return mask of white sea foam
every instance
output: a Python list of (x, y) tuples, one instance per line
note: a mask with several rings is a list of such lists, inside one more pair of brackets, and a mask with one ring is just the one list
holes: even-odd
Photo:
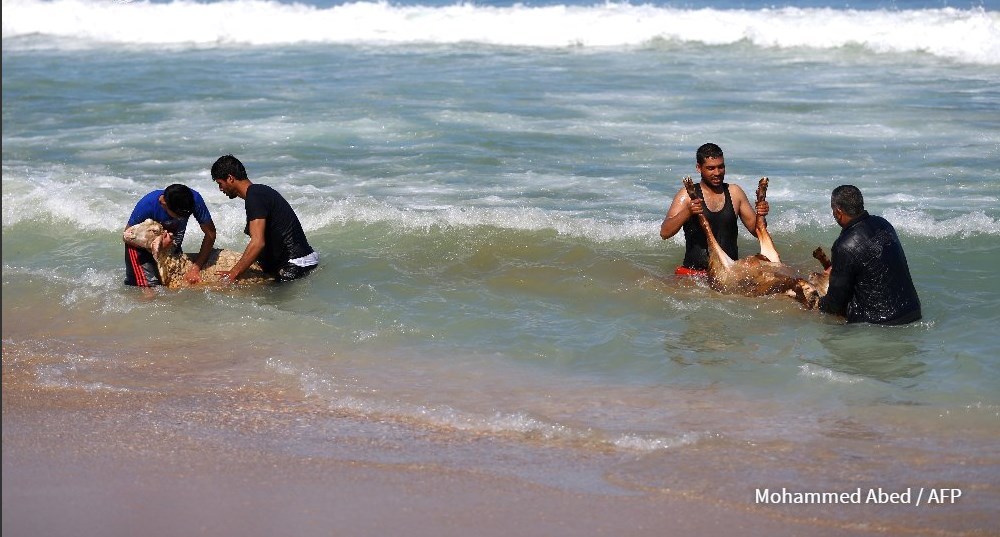
[(812, 364), (804, 364), (799, 366), (800, 376), (821, 379), (832, 383), (851, 384), (856, 384), (864, 381), (864, 378), (844, 373), (837, 372), (823, 367)]
[(448, 405), (430, 405), (384, 400), (373, 390), (365, 387), (355, 379), (337, 379), (308, 368), (303, 368), (273, 357), (267, 360), (268, 367), (280, 374), (292, 377), (308, 397), (320, 398), (334, 411), (344, 412), (382, 421), (396, 421), (424, 427), (474, 434), (505, 435), (521, 435), (540, 440), (616, 448), (625, 451), (648, 452), (673, 448), (697, 442), (704, 435), (697, 433), (684, 433), (675, 437), (649, 436), (626, 433), (608, 437), (591, 429), (578, 428), (554, 422), (522, 412), (507, 412), (499, 411), (489, 414), (463, 411)]
[[(413, 233), (424, 233), (436, 229), (448, 230), (485, 227), (518, 231), (553, 231), (564, 237), (580, 238), (600, 243), (636, 241), (653, 246), (661, 243), (658, 233), (659, 219), (641, 218), (599, 218), (576, 211), (525, 206), (490, 206), (455, 204), (421, 205), (420, 199), (388, 202), (367, 197), (331, 198), (329, 194), (298, 196), (296, 187), (275, 185), (286, 193), (297, 210), (307, 232), (355, 223), (392, 226)], [(25, 178), (13, 171), (9, 176), (5, 173), (3, 199), (3, 225), (5, 229), (27, 221), (53, 225), (74, 224), (83, 229), (117, 231), (127, 219), (136, 193), (148, 189), (132, 180), (105, 176), (89, 176), (86, 184), (75, 183), (74, 174), (63, 170), (54, 170)], [(1000, 235), (1000, 220), (980, 210), (961, 212), (951, 211), (943, 218), (927, 211), (891, 207), (882, 213), (902, 236), (940, 238)], [(826, 210), (803, 208), (783, 210), (769, 221), (772, 232), (786, 235), (805, 229), (829, 229), (832, 224)], [(241, 242), (244, 216), (242, 204), (214, 203), (210, 202), (219, 232), (220, 245), (226, 246)], [(672, 242), (676, 245), (684, 244), (679, 233)], [(192, 222), (188, 228), (197, 231)]]
[(924, 237), (938, 238), (957, 237), (967, 238), (971, 236), (984, 235), (1000, 235), (1000, 219), (994, 218), (981, 211), (976, 211), (936, 221), (923, 212), (903, 209), (889, 209), (882, 215), (893, 224), (898, 233)]
[(685, 9), (611, 2), (587, 7), (567, 5), (492, 7), (461, 3), (445, 6), (396, 6), (386, 2), (355, 2), (326, 8), (255, 0), (238, 0), (208, 3), (184, 1), (161, 3), (97, 0), (3, 0), (3, 39), (35, 35), (84, 40), (75, 46), (85, 43), (192, 46), (319, 44), (436, 44), (477, 43), (502, 46), (552, 47), (642, 47), (658, 40), (723, 46), (745, 41), (760, 47), (805, 47), (823, 49), (857, 46), (876, 53), (925, 53), (962, 62), (994, 65), (1000, 63), (1000, 13), (978, 9), (874, 10), (870, 11), (790, 8), (751, 10)]
[(562, 236), (587, 238), (599, 242), (610, 242), (625, 239), (660, 240), (655, 232), (660, 222), (634, 220), (622, 222), (613, 222), (575, 215), (570, 212), (529, 207), (483, 207), (449, 206), (424, 210), (403, 208), (371, 200), (352, 198), (325, 204), (320, 214), (307, 210), (303, 219), (306, 227), (321, 228), (329, 225), (356, 222), (368, 224), (388, 224), (412, 231), (425, 231), (435, 228), (453, 229), (486, 226), (521, 231), (553, 230)]
[(67, 355), (65, 363), (55, 364), (45, 364), (38, 366), (35, 370), (38, 384), (43, 387), (59, 389), (80, 389), (90, 392), (126, 393), (132, 391), (127, 388), (114, 386), (100, 382), (86, 382), (79, 380), (81, 364), (86, 365), (96, 362), (96, 360), (77, 355)]

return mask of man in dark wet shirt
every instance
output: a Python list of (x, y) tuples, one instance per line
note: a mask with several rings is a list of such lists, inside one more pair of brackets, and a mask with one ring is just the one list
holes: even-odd
[(921, 319), (921, 306), (900, 241), (892, 225), (882, 217), (870, 215), (865, 209), (861, 191), (853, 185), (842, 185), (832, 191), (831, 206), (834, 218), (843, 229), (832, 247), (832, 261), (828, 293), (819, 301), (819, 309), (825, 312), (845, 316), (849, 323), (862, 322), (892, 325), (906, 324)]

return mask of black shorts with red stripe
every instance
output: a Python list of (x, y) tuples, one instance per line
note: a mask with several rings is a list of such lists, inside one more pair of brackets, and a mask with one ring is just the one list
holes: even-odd
[(126, 270), (125, 285), (144, 287), (149, 287), (162, 285), (159, 275), (157, 264), (152, 254), (148, 250), (132, 247), (126, 245)]

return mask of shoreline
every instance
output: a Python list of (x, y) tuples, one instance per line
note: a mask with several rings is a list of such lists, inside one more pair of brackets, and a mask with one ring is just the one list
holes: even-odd
[(211, 535), (216, 536), (320, 535), (511, 536), (661, 535), (682, 533), (709, 537), (731, 535), (735, 527), (748, 536), (800, 535), (833, 536), (883, 535), (884, 531), (846, 528), (788, 520), (659, 491), (636, 491), (635, 495), (571, 491), (491, 473), (489, 469), (452, 469), (433, 464), (388, 464), (279, 453), (248, 447), (221, 446), (155, 425), (137, 428), (130, 417), (153, 413), (159, 395), (66, 392), (33, 386), (5, 364), (3, 382), (3, 534), (9, 536)]

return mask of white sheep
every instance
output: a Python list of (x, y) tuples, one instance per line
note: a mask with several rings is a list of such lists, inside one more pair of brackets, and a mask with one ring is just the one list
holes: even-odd
[[(150, 218), (126, 229), (123, 234), (123, 241), (130, 246), (146, 249), (151, 252), (156, 260), (162, 284), (170, 288), (175, 288), (222, 284), (222, 279), (216, 272), (231, 270), (239, 260), (242, 254), (231, 250), (214, 248), (201, 271), (201, 283), (191, 285), (184, 277), (197, 255), (178, 252), (176, 247), (161, 248), (164, 231), (162, 225)], [(273, 282), (274, 278), (262, 271), (260, 265), (256, 262), (236, 280), (240, 284)]]

